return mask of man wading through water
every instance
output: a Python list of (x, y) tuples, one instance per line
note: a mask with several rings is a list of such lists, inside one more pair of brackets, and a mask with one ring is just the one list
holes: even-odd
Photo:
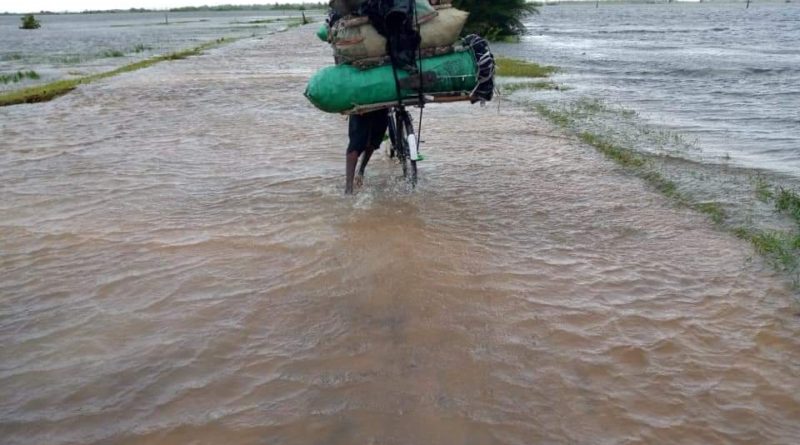
[[(420, 43), (420, 36), (413, 26), (414, 0), (331, 0), (328, 20), (329, 30), (341, 18), (348, 15), (356, 15), (367, 16), (377, 31), (387, 39), (387, 50), (395, 69), (403, 69), (410, 72), (416, 72), (416, 52)], [(346, 154), (346, 177), (345, 194), (352, 194), (354, 186), (360, 187), (363, 183), (365, 170), (374, 150), (378, 148), (385, 137), (388, 126), (388, 108), (358, 115), (351, 115), (349, 119), (349, 143)], [(356, 175), (356, 168), (360, 157), (361, 162)]]

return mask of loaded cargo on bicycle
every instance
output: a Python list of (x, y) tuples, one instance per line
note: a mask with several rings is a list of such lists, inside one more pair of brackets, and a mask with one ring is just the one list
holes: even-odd
[(419, 44), (407, 54), (386, 30), (381, 15), (393, 12), (380, 9), (394, 3), (377, 0), (331, 0), (331, 6), (337, 10), (350, 12), (330, 26), (326, 22), (317, 35), (331, 44), (336, 64), (319, 70), (309, 81), (304, 95), (317, 107), (324, 112), (350, 114), (399, 105), (418, 105), (426, 103), (459, 101), (484, 102), (493, 99), (495, 62), (486, 40), (476, 35), (460, 37), (469, 13), (453, 8), (450, 0), (416, 0), (412, 6), (414, 13), (412, 24), (419, 37)]

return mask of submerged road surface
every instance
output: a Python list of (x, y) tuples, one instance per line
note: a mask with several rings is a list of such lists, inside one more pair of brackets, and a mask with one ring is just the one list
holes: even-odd
[(307, 77), (330, 60), (328, 48), (313, 39), (313, 25), (87, 85), (51, 103), (0, 108), (0, 441), (4, 444), (406, 444), (800, 444), (800, 324), (787, 283), (771, 272), (746, 243), (716, 229), (701, 215), (677, 207), (594, 152), (517, 107), (429, 106), (423, 132), (425, 155), (418, 191), (410, 194), (397, 179), (399, 168), (382, 155), (375, 159), (362, 192), (353, 199), (342, 196), (347, 121), (314, 110), (301, 95)]

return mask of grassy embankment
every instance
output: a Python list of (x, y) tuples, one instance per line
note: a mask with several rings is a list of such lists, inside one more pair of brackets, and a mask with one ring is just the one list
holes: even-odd
[(154, 49), (151, 47), (140, 43), (126, 51), (118, 50), (114, 49), (110, 50), (106, 50), (99, 54), (98, 57), (103, 58), (114, 58), (123, 57), (128, 54), (137, 54), (143, 52)]
[(16, 73), (8, 74), (0, 74), (0, 83), (6, 84), (11, 83), (16, 83), (22, 81), (26, 79), (30, 79), (35, 80), (40, 78), (39, 74), (34, 71), (30, 70), (31, 71), (17, 71)]
[[(620, 145), (600, 135), (591, 132), (581, 131), (576, 134), (580, 140), (590, 145), (608, 158), (635, 174), (663, 194), (680, 204), (694, 209), (709, 216), (712, 221), (718, 224), (723, 222), (727, 216), (724, 209), (720, 204), (713, 202), (706, 202), (696, 203), (686, 195), (678, 190), (677, 184), (667, 178), (654, 168), (652, 161), (645, 155)], [(541, 115), (551, 122), (564, 129), (571, 130), (576, 127), (576, 120), (584, 116), (601, 111), (603, 105), (595, 101), (579, 101), (574, 107), (568, 110), (554, 110), (540, 103), (534, 104), (534, 109)]]
[[(120, 9), (86, 10), (75, 12), (63, 12), (41, 11), (39, 15), (66, 15), (89, 14), (144, 13), (187, 12), (218, 12), (241, 11), (279, 11), (284, 10), (305, 11), (318, 10), (322, 11), (326, 10), (328, 6), (327, 2), (305, 2), (300, 4), (295, 3), (253, 4), (243, 4), (241, 5), (229, 4), (213, 6), (196, 6), (178, 7), (163, 9), (136, 8)], [(4, 12), (0, 12), (0, 15), (19, 15), (16, 13)]]
[[(286, 27), (278, 32), (283, 32), (289, 29), (297, 27), (306, 24), (314, 23), (314, 19), (306, 18), (304, 23), (302, 18), (290, 18), (288, 19), (277, 19), (262, 21), (257, 20), (250, 23), (272, 23), (281, 22), (285, 23)], [(257, 28), (259, 26), (253, 26)]]
[(299, 24), (302, 24), (302, 19), (298, 17), (293, 17), (291, 18), (280, 18), (260, 19), (252, 20), (244, 22), (236, 21), (230, 22), (230, 24), (238, 25), (245, 24), (271, 24), (275, 23), (286, 22), (290, 25), (299, 26)]
[[(63, 56), (54, 56), (46, 57), (44, 60), (49, 63), (65, 65), (73, 65), (89, 60), (107, 58), (118, 58), (133, 54), (137, 54), (152, 50), (153, 47), (140, 43), (124, 50), (114, 49), (107, 49), (99, 52), (93, 55), (84, 56), (75, 54)], [(5, 61), (23, 61), (29, 58), (42, 60), (35, 56), (29, 56), (19, 53), (12, 53), (1, 57), (0, 60)], [(17, 77), (21, 74), (30, 79), (39, 79), (39, 75), (34, 71), (22, 71), (17, 73)], [(8, 75), (0, 75), (0, 82), (4, 83), (15, 82), (20, 80), (14, 80)], [(6, 82), (6, 78), (11, 79)]]
[[(504, 57), (496, 57), (497, 67), (496, 75), (503, 77), (509, 77), (517, 79), (521, 78), (528, 79), (543, 79), (558, 71), (557, 68), (552, 66), (545, 66), (530, 62)], [(521, 90), (562, 90), (566, 88), (551, 81), (541, 80), (524, 80), (522, 81), (512, 81), (504, 83), (499, 87), (502, 93), (509, 94)]]
[[(652, 156), (636, 151), (600, 134), (579, 130), (578, 120), (609, 110), (599, 101), (579, 101), (570, 108), (557, 110), (537, 102), (533, 107), (536, 112), (554, 124), (575, 134), (578, 138), (641, 179), (677, 204), (705, 214), (719, 228), (728, 231), (752, 244), (756, 252), (767, 258), (777, 269), (788, 273), (793, 279), (795, 287), (800, 287), (800, 195), (795, 191), (769, 184), (760, 176), (754, 180), (755, 193), (759, 200), (772, 205), (775, 210), (793, 220), (797, 224), (794, 231), (763, 230), (729, 224), (729, 215), (720, 203), (711, 201), (699, 202), (680, 190), (677, 184), (658, 170)], [(558, 68), (507, 58), (498, 58), (497, 75), (511, 77), (544, 78), (556, 72)], [(529, 81), (521, 83), (507, 83), (500, 89), (508, 93), (521, 89), (564, 89), (551, 81)]]
[(0, 106), (5, 106), (28, 103), (46, 102), (70, 92), (80, 85), (149, 67), (160, 62), (183, 59), (201, 54), (205, 50), (229, 43), (235, 40), (230, 38), (219, 38), (193, 48), (153, 57), (137, 62), (132, 63), (110, 71), (71, 79), (61, 80), (42, 85), (30, 87), (15, 91), (0, 94)]
[[(799, 276), (795, 276), (795, 284), (800, 287), (800, 233), (791, 234), (784, 231), (758, 231), (744, 227), (737, 227), (733, 231), (739, 237), (750, 241), (758, 252), (767, 255), (772, 258), (783, 268), (794, 272)], [(781, 187), (777, 187), (768, 183), (762, 176), (756, 176), (753, 181), (757, 198), (761, 201), (772, 205), (776, 211), (789, 217), (797, 224), (798, 232), (800, 232), (800, 193)]]
[[(686, 193), (680, 191), (677, 184), (659, 171), (653, 157), (636, 151), (613, 141), (607, 137), (590, 132), (578, 131), (577, 136), (584, 142), (590, 145), (607, 157), (642, 179), (655, 189), (681, 206), (691, 208), (706, 215), (720, 229), (726, 230), (751, 243), (756, 251), (765, 257), (779, 270), (787, 273), (792, 277), (795, 287), (800, 287), (800, 196), (797, 192), (768, 184), (763, 178), (759, 178), (755, 186), (755, 192), (760, 201), (773, 205), (775, 211), (788, 217), (796, 223), (795, 231), (762, 230), (729, 223), (729, 216), (722, 205), (716, 202), (698, 202)], [(576, 120), (589, 114), (601, 111), (602, 104), (590, 101), (576, 104), (572, 109), (555, 110), (542, 104), (535, 104), (534, 108), (541, 115), (558, 126), (571, 131), (577, 128)]]

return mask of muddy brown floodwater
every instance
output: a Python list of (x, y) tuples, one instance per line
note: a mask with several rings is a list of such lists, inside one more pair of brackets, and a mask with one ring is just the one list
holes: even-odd
[(591, 150), (511, 103), (483, 108), (461, 104), (428, 107), (423, 132), (425, 155), (419, 189), (410, 194), (397, 179), (400, 169), (382, 155), (373, 162), (363, 191), (353, 199), (342, 197), (346, 120), (314, 110), (301, 95), (307, 77), (329, 61), (328, 48), (313, 39), (313, 25), (259, 40), (245, 40), (205, 54), (91, 84), (50, 103), (0, 108), (0, 442), (10, 445), (107, 444), (800, 444), (800, 324), (789, 285), (758, 258), (748, 244), (715, 229), (703, 216), (674, 205)]

